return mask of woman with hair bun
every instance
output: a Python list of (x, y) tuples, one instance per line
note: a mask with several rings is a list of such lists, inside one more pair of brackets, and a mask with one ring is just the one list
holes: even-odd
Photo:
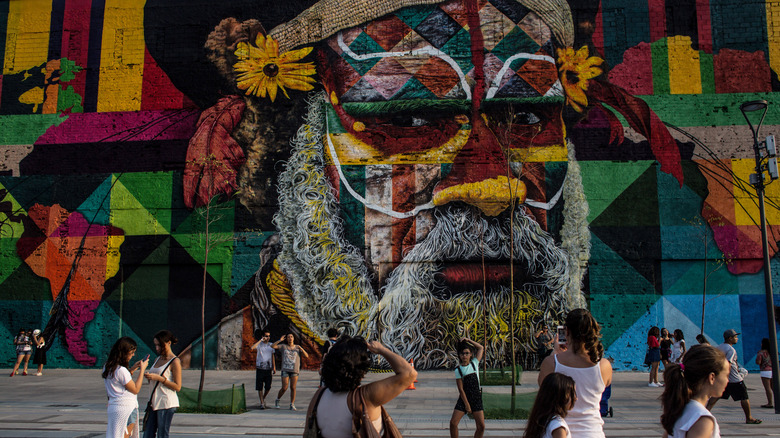
[(664, 431), (664, 437), (681, 438), (720, 438), (718, 423), (710, 411), (705, 408), (710, 397), (720, 397), (728, 384), (728, 377), (730, 366), (723, 352), (713, 346), (700, 344), (690, 348), (683, 357), (681, 364), (672, 364), (664, 371), (665, 388), (661, 397), (663, 412), (660, 418)]
[(610, 362), (603, 358), (604, 349), (601, 341), (600, 326), (586, 309), (575, 309), (568, 314), (565, 321), (566, 343), (556, 336), (554, 353), (543, 361), (538, 378), (540, 386), (547, 375), (556, 372), (569, 376), (575, 381), (577, 400), (566, 418), (572, 437), (580, 438), (604, 438), (603, 422), (600, 412), (601, 395), (612, 380), (612, 367)]
[(170, 330), (160, 330), (154, 337), (155, 349), (159, 355), (150, 369), (145, 373), (145, 377), (151, 381), (157, 382), (150, 397), (151, 401), (152, 412), (144, 431), (143, 438), (167, 438), (174, 413), (179, 406), (179, 402), (177, 392), (181, 389), (182, 383), (181, 361), (172, 351), (171, 345), (177, 343), (177, 339)]
[[(382, 419), (382, 406), (403, 392), (416, 379), (417, 373), (405, 359), (377, 341), (366, 342), (363, 338), (344, 336), (331, 347), (322, 364), (322, 377), (325, 387), (318, 391), (312, 399), (310, 408), (315, 416), (323, 438), (339, 438), (352, 436), (352, 415), (348, 403), (353, 391), (358, 391), (368, 418), (381, 437), (384, 426)], [(388, 362), (395, 374), (389, 377), (361, 386), (361, 382), (369, 368), (371, 362), (370, 353), (379, 354)]]

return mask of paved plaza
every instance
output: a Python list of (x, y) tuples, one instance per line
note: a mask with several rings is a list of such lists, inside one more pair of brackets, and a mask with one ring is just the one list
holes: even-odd
[[(3, 370), (0, 379), (0, 438), (19, 437), (68, 438), (105, 436), (106, 414), (106, 396), (99, 370), (44, 369), (44, 376), (22, 376), (8, 377), (10, 370)], [(254, 371), (206, 371), (206, 389), (224, 389), (235, 383), (246, 385), (248, 412), (236, 415), (175, 414), (170, 436), (177, 438), (194, 437), (295, 437), (301, 435), (306, 408), (318, 382), (317, 372), (303, 372), (300, 379), (297, 403), (298, 411), (282, 410), (258, 410), (259, 402), (254, 386)], [(448, 371), (424, 371), (419, 374), (416, 390), (406, 392), (386, 406), (405, 437), (447, 437), (449, 420), (457, 395), (452, 373)], [(615, 417), (605, 419), (605, 430), (608, 437), (659, 437), (663, 434), (659, 422), (661, 388), (647, 388), (647, 373), (615, 373), (611, 403)], [(746, 425), (738, 402), (720, 401), (714, 410), (724, 437), (733, 436), (753, 437), (780, 436), (780, 415), (775, 415), (772, 410), (757, 408), (766, 401), (757, 373), (751, 374), (747, 380), (755, 416), (764, 420), (762, 425)], [(486, 437), (521, 437), (525, 426), (525, 421), (487, 420)], [(536, 372), (523, 372), (519, 393), (537, 391)], [(184, 386), (196, 388), (199, 381), (199, 371), (184, 370)], [(467, 437), (473, 434), (474, 422), (465, 418), (461, 423), (461, 436)], [(139, 396), (140, 405), (144, 407), (151, 387), (145, 384)], [(487, 392), (509, 392), (509, 387), (484, 387)], [(271, 395), (271, 403), (280, 385), (276, 375)], [(383, 374), (368, 374), (367, 380), (383, 378)], [(289, 391), (283, 399), (283, 406), (289, 406)]]

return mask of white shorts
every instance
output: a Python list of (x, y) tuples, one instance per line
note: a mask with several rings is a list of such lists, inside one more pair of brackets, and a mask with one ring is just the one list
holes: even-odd
[(760, 377), (762, 378), (766, 378), (771, 379), (772, 377), (772, 372), (771, 370), (769, 371), (760, 371)]

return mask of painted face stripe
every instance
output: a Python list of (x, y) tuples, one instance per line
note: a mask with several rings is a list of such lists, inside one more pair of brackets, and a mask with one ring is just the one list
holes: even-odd
[[(365, 248), (365, 207), (360, 199), (364, 199), (365, 193), (365, 166), (359, 165), (354, 166), (343, 166), (342, 171), (349, 185), (342, 185), (340, 193), (340, 203), (345, 234), (345, 238), (354, 244), (359, 248)], [(349, 191), (344, 191), (345, 187), (349, 187)], [(358, 197), (353, 196), (354, 192)]]
[[(92, 0), (66, 0), (64, 8), (62, 30), (63, 34), (60, 51), (61, 57), (69, 59), (79, 66), (84, 67), (88, 66), (88, 51), (90, 47), (90, 34)], [(83, 72), (75, 75), (74, 79), (68, 82), (68, 86), (72, 86), (77, 95), (84, 97), (88, 72)]]
[[(387, 264), (392, 261), (392, 228), (387, 216), (380, 212), (367, 208), (365, 208), (365, 238), (369, 259), (378, 275), (382, 278), (382, 270), (387, 268)], [(381, 206), (389, 210), (393, 209), (393, 202), (392, 165), (381, 164), (379, 165), (367, 165), (365, 173), (365, 196), (367, 201), (373, 204)]]
[[(9, 15), (10, 2), (0, 2), (0, 52), (5, 53), (7, 34)], [(3, 55), (0, 59), (0, 93), (2, 93), (2, 76), (4, 72), (5, 58)]]
[(104, 19), (105, 0), (92, 0), (92, 5), (90, 11), (89, 36), (86, 76), (86, 82), (84, 94), (84, 112), (97, 112), (98, 90), (100, 77), (101, 57), (102, 34)]
[(179, 109), (185, 106), (185, 97), (182, 92), (175, 88), (170, 80), (158, 65), (145, 47), (142, 86), (142, 93), (141, 110), (156, 110)]

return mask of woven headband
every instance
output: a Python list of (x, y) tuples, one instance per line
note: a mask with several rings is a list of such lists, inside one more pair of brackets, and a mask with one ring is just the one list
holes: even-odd
[[(321, 0), (291, 20), (276, 27), (269, 32), (269, 36), (278, 41), (280, 54), (299, 46), (309, 45), (323, 40), (338, 32), (379, 18), (402, 8), (411, 6), (444, 3), (440, 0)], [(574, 28), (570, 7), (565, 0), (516, 0), (521, 4), (537, 14), (550, 28), (560, 43), (567, 47), (574, 46)]]

